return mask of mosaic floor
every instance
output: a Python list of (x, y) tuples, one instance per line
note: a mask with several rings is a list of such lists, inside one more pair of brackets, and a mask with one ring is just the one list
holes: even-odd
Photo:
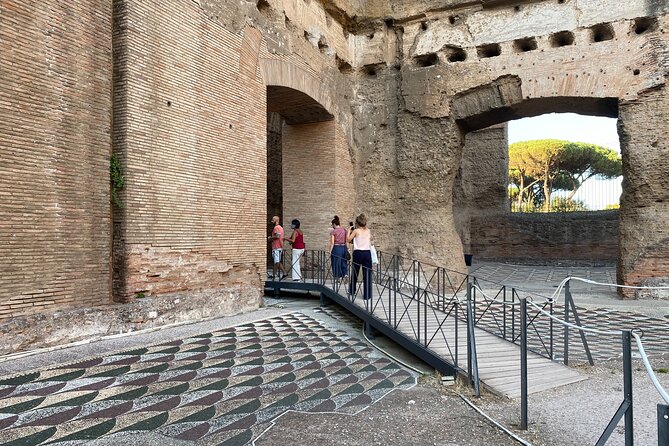
[(368, 345), (340, 330), (331, 330), (320, 322), (299, 313), (221, 330), (177, 341), (106, 356), (48, 370), (0, 379), (0, 446), (9, 446), (49, 444), (76, 445), (115, 434), (152, 432), (177, 440), (184, 440), (203, 445), (245, 445), (267, 428), (272, 419), (290, 409), (309, 412), (328, 412), (355, 413), (375, 402), (393, 389), (413, 387), (416, 378), (388, 359), (367, 357), (371, 350)]
[[(669, 354), (669, 343), (666, 338), (669, 331), (669, 321), (636, 313), (618, 311), (607, 309), (589, 309), (577, 307), (578, 315), (583, 326), (604, 331), (617, 331), (623, 329), (641, 329), (643, 333), (642, 341), (649, 358), (659, 359), (663, 356)], [(606, 360), (622, 357), (621, 337), (618, 333), (608, 335), (586, 333), (587, 342), (594, 360)], [(537, 312), (531, 308), (527, 311), (533, 322), (528, 329), (528, 345), (537, 352), (546, 355), (550, 353), (551, 339), (550, 319), (543, 315), (535, 318)], [(478, 326), (496, 334), (500, 333), (503, 318), (501, 305), (493, 304), (495, 317), (490, 310), (482, 314), (486, 307), (479, 307)], [(569, 351), (570, 359), (579, 362), (587, 361), (587, 356), (578, 331), (571, 329), (569, 337)], [(564, 332), (559, 324), (553, 323), (553, 341), (554, 359), (563, 359)], [(510, 310), (507, 314), (507, 334), (510, 339), (512, 331), (518, 342), (520, 322), (518, 311), (513, 315), (517, 323), (512, 327)], [(554, 311), (555, 316), (563, 318), (564, 306), (555, 304)], [(633, 352), (636, 352), (636, 345), (633, 345)]]

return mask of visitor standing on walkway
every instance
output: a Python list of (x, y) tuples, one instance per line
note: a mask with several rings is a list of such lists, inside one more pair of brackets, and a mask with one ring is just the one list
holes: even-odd
[(363, 299), (367, 300), (372, 298), (372, 269), (371, 242), (372, 236), (371, 232), (367, 227), (367, 220), (364, 214), (360, 214), (355, 221), (355, 228), (351, 227), (348, 229), (347, 242), (353, 243), (352, 267), (351, 278), (349, 289), (350, 296), (355, 296), (357, 283), (357, 279), (360, 273), (360, 269), (362, 266), (363, 288)]
[(304, 237), (303, 232), (300, 228), (301, 225), (299, 219), (294, 219), (291, 223), (291, 228), (293, 231), (290, 238), (285, 241), (292, 245), (291, 271), (292, 281), (300, 281), (302, 278), (300, 265), (300, 261), (303, 255), (305, 250)]
[(284, 231), (280, 223), (280, 218), (277, 216), (273, 216), (271, 222), (273, 225), (272, 235), (267, 238), (271, 243), (273, 263), (273, 274), (270, 278), (274, 278), (277, 276), (279, 268), (282, 272), (282, 275), (279, 280), (284, 279), (287, 275), (284, 265), (281, 263), (283, 251), (284, 237)]
[(331, 263), (333, 270), (333, 276), (336, 278), (341, 279), (346, 277), (348, 273), (348, 261), (347, 256), (348, 252), (347, 245), (347, 230), (341, 227), (340, 219), (336, 214), (332, 221), (332, 229), (330, 237), (330, 245)]

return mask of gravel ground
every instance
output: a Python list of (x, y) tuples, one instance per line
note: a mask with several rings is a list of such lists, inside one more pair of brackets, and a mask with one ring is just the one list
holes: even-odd
[[(584, 366), (578, 367), (579, 371), (588, 376), (588, 380), (532, 395), (528, 399), (529, 431), (521, 432), (517, 430), (520, 416), (520, 402), (487, 396), (474, 402), (489, 415), (537, 446), (572, 446), (594, 445), (623, 400), (623, 388), (622, 365), (619, 361), (601, 362), (593, 367)], [(633, 365), (634, 433), (636, 446), (657, 446), (657, 404), (662, 402), (661, 397), (650, 381), (640, 360), (635, 360)], [(622, 420), (606, 444), (610, 446), (624, 445), (624, 425)], [(669, 389), (669, 374), (657, 373), (658, 378), (665, 389)], [(653, 362), (656, 369), (667, 367), (667, 359)]]
[[(488, 422), (464, 402), (461, 398), (451, 391), (439, 388), (432, 384), (425, 382), (409, 390), (393, 392), (381, 401), (356, 415), (287, 413), (280, 417), (272, 427), (256, 440), (256, 445), (292, 446), (296, 444), (365, 446), (378, 445), (486, 446), (491, 445), (502, 446), (519, 445), (516, 441)], [(434, 381), (434, 377), (427, 380)]]

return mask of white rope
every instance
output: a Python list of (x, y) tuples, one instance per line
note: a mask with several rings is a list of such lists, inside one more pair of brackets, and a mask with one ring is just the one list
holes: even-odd
[(622, 330), (599, 330), (586, 327), (579, 325), (574, 324), (565, 321), (547, 312), (539, 306), (532, 301), (528, 301), (529, 304), (534, 307), (543, 314), (565, 326), (576, 329), (596, 334), (604, 335), (608, 335), (619, 334)]
[(632, 331), (632, 336), (635, 338), (639, 352), (649, 377), (656, 389), (660, 394), (667, 404), (669, 404), (669, 395), (661, 385), (658, 380), (654, 372), (647, 356), (641, 340), (640, 336), (633, 332)]
[(457, 395), (461, 397), (461, 399), (482, 416), (485, 418), (495, 426), (516, 441), (521, 444), (525, 446), (533, 446), (532, 444), (515, 434), (505, 427), (500, 423), (496, 421), (485, 413), (468, 399), (463, 395), (457, 392)]
[(426, 373), (406, 363), (384, 350), (379, 347), (375, 344), (366, 336), (365, 332), (365, 328), (366, 322), (363, 322), (362, 333), (365, 340), (373, 347), (389, 358), (393, 360), (403, 366), (417, 373), (422, 376), (426, 375)]
[(639, 286), (623, 285), (607, 283), (598, 282), (588, 279), (577, 277), (570, 276), (564, 280), (574, 280), (596, 285), (612, 287), (619, 288), (633, 289), (656, 290), (665, 289), (669, 289), (669, 286)]

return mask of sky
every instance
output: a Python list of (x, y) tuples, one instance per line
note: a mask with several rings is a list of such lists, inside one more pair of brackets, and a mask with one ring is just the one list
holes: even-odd
[[(535, 117), (509, 121), (508, 126), (509, 145), (515, 142), (537, 139), (558, 139), (576, 142), (587, 142), (607, 147), (620, 153), (620, 147), (617, 129), (617, 119), (611, 118), (582, 115), (571, 113), (552, 113)], [(618, 204), (622, 189), (621, 185), (622, 177), (612, 180), (606, 180), (590, 179), (583, 184), (573, 199), (584, 201), (589, 208), (595, 210), (604, 208), (610, 204)]]

